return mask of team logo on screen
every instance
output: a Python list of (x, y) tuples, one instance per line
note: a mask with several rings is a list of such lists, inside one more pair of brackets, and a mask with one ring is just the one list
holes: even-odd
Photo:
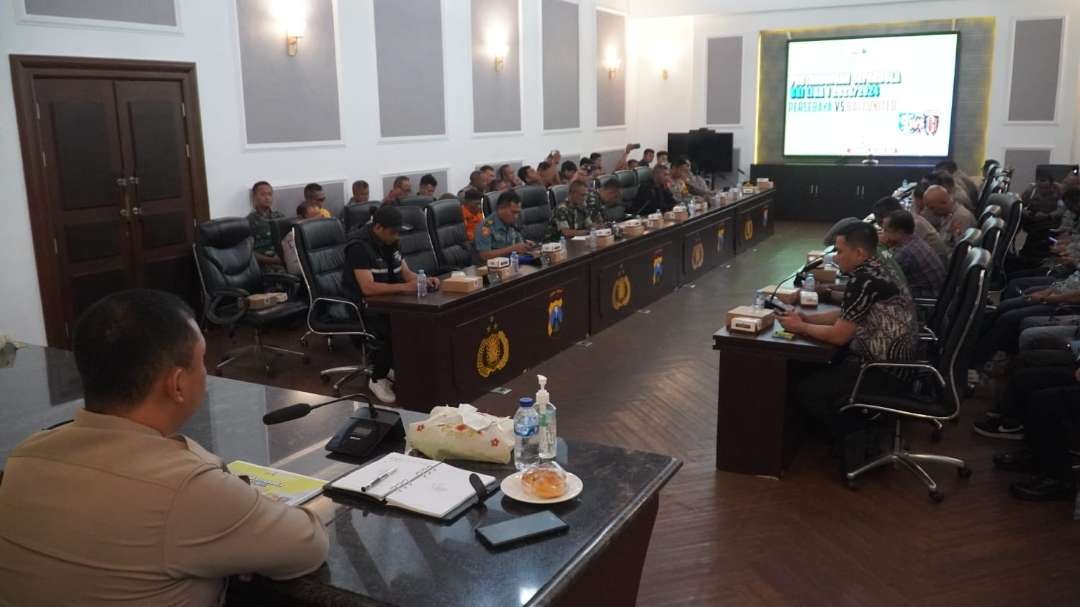
[(898, 129), (900, 133), (907, 135), (918, 135), (935, 136), (938, 132), (940, 124), (940, 116), (936, 114), (909, 112), (899, 112)]
[(754, 231), (753, 220), (749, 218), (744, 222), (743, 232), (743, 236), (745, 241), (749, 241), (753, 239)]
[(726, 237), (726, 226), (720, 226), (717, 231), (717, 245), (716, 249), (718, 254), (721, 254), (724, 248), (725, 241)]
[(486, 336), (480, 342), (477, 353), (476, 364), (477, 373), (483, 378), (487, 378), (493, 374), (504, 369), (508, 362), (510, 355), (510, 345), (507, 335), (498, 326), (491, 316), (486, 332)]
[(564, 316), (563, 308), (564, 302), (563, 297), (564, 291), (561, 289), (556, 289), (549, 294), (549, 301), (547, 311), (547, 334), (550, 338), (560, 331)]
[(664, 271), (662, 249), (653, 254), (652, 271), (651, 281), (654, 286), (659, 285), (662, 280)]
[(613, 285), (611, 298), (612, 308), (617, 311), (629, 305), (632, 293), (631, 282), (629, 278), (622, 267), (619, 268), (619, 274), (615, 280)]
[(692, 246), (691, 259), (691, 266), (693, 270), (697, 270), (703, 266), (705, 256), (703, 243), (699, 240)]

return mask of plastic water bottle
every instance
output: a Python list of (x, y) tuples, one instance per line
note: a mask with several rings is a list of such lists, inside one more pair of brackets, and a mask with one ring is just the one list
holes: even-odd
[(803, 282), (803, 291), (814, 292), (816, 287), (815, 280), (813, 274), (808, 274)]
[(540, 420), (532, 398), (524, 397), (519, 400), (519, 407), (513, 420), (515, 438), (514, 455), (515, 467), (521, 472), (530, 466), (540, 463), (540, 447), (541, 439), (539, 429)]
[(567, 251), (567, 241), (565, 237), (566, 236), (560, 236), (560, 238), (559, 243), (563, 251)]
[(519, 255), (516, 251), (512, 251), (510, 258), (510, 268), (512, 273), (517, 274), (519, 270)]
[(421, 269), (417, 274), (417, 294), (418, 298), (426, 297), (427, 293), (427, 279), (426, 272)]
[(754, 310), (760, 310), (764, 308), (764, 302), (765, 298), (763, 292), (760, 290), (756, 291), (753, 306)]
[(597, 237), (595, 229), (590, 229), (588, 240), (589, 248), (592, 249), (597, 249)]

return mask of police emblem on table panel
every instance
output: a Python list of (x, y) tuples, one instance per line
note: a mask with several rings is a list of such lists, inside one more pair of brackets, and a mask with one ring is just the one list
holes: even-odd
[(556, 289), (549, 294), (549, 300), (547, 308), (547, 334), (550, 338), (560, 331), (564, 316), (563, 307), (564, 302), (563, 297), (564, 291), (561, 289)]
[(652, 263), (652, 270), (651, 281), (654, 286), (659, 285), (663, 278), (663, 273), (664, 269), (663, 264), (663, 254), (662, 250), (658, 250), (654, 255)]
[(692, 247), (691, 258), (691, 266), (694, 271), (702, 267), (704, 262), (704, 247), (703, 243), (699, 238)]
[(510, 345), (507, 335), (498, 326), (493, 317), (491, 317), (486, 331), (486, 335), (481, 341), (478, 348), (476, 362), (477, 373), (482, 377), (486, 378), (506, 367), (510, 356)]
[(726, 236), (726, 226), (720, 226), (717, 231), (717, 247), (716, 249), (718, 254), (722, 253)]
[(744, 224), (743, 231), (744, 240), (748, 241), (753, 239), (754, 227), (752, 218), (747, 218)]
[(613, 284), (612, 293), (612, 308), (617, 311), (628, 305), (630, 303), (632, 295), (632, 288), (630, 279), (623, 267), (620, 266), (618, 274)]

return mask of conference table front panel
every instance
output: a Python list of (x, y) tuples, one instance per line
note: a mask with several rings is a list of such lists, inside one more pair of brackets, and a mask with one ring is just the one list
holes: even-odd
[(734, 240), (735, 213), (733, 207), (726, 212), (721, 212), (706, 217), (702, 223), (688, 226), (685, 236), (682, 240), (682, 283), (690, 282), (734, 257), (735, 253)]
[(736, 252), (742, 252), (753, 247), (774, 233), (774, 217), (772, 212), (773, 202), (772, 195), (758, 201), (748, 201), (744, 204), (740, 204), (736, 211), (735, 217), (736, 237)]
[(671, 292), (678, 286), (682, 263), (682, 244), (674, 239), (643, 238), (629, 246), (600, 257), (592, 265), (592, 333), (598, 333)]

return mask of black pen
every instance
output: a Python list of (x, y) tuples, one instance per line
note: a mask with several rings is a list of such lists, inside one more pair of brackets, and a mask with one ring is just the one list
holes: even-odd
[(365, 493), (375, 485), (390, 476), (395, 472), (397, 468), (393, 467), (377, 477), (367, 485), (361, 487), (361, 492)]

